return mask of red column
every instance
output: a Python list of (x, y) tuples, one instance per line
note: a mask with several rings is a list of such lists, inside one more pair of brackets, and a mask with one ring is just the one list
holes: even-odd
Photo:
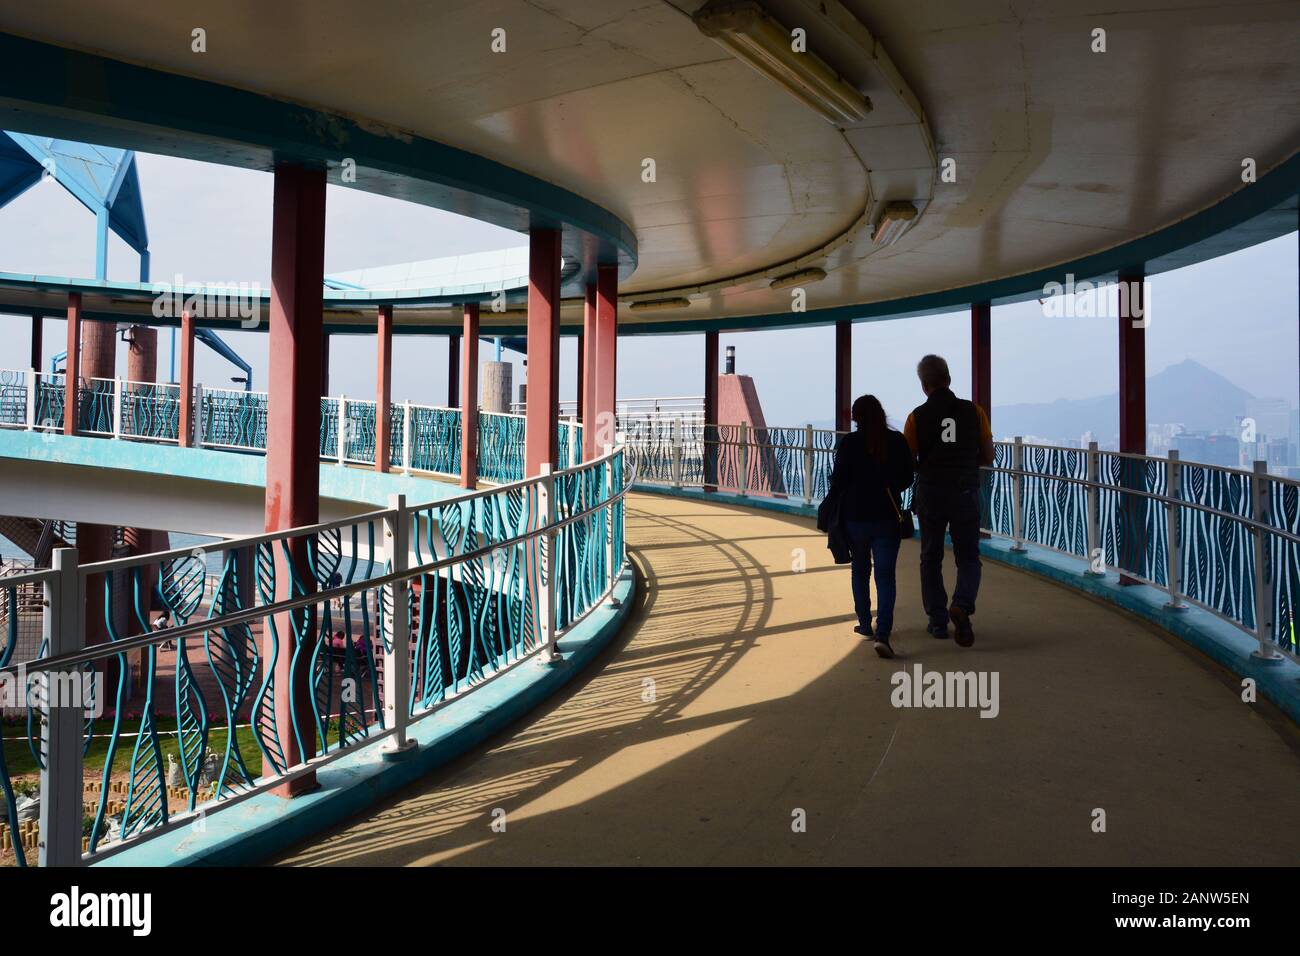
[(531, 231), (527, 326), (527, 349), (528, 371), (525, 437), (525, 476), (530, 477), (539, 474), (543, 463), (555, 465), (558, 452), (558, 397), (560, 298), (560, 233), (558, 229), (540, 228)]
[(597, 389), (598, 373), (595, 364), (600, 354), (597, 317), (597, 283), (589, 283), (585, 289), (583, 341), (585, 345), (580, 362), (581, 399), (583, 410), (583, 461), (590, 461), (604, 450), (597, 445), (597, 432), (598, 428), (596, 412), (598, 405)]
[(849, 431), (851, 427), (851, 354), (852, 326), (847, 320), (835, 323), (835, 427), (837, 431)]
[(460, 401), (461, 413), (461, 488), (475, 489), (477, 480), (478, 390), (479, 303), (467, 303), (464, 307), (463, 317), (462, 356), (463, 371)]
[(390, 470), (391, 437), (391, 382), (393, 319), (392, 305), (381, 305), (378, 309), (377, 334), (377, 366), (375, 440), (375, 471), (386, 472)]
[(1120, 289), (1119, 344), (1120, 440), (1120, 452), (1145, 454), (1146, 450), (1145, 356), (1144, 270), (1140, 269), (1120, 273), (1119, 282), (1122, 287), (1127, 285), (1128, 295)]
[[(1120, 453), (1146, 454), (1145, 337), (1144, 267), (1139, 267), (1119, 273), (1119, 349)], [(1120, 524), (1118, 563), (1122, 569), (1136, 570), (1140, 567), (1146, 544), (1145, 525), (1146, 511), (1145, 500), (1137, 494), (1122, 494), (1121, 505), (1124, 517)], [(1124, 462), (1121, 468), (1121, 485), (1127, 488), (1143, 489), (1145, 482), (1145, 468), (1135, 460)], [(1139, 584), (1136, 579), (1121, 573), (1119, 583), (1123, 585)]]
[(591, 416), (595, 425), (594, 434), (595, 441), (594, 454), (603, 454), (605, 444), (614, 443), (617, 428), (616, 411), (617, 343), (617, 294), (618, 274), (616, 265), (598, 265), (597, 270), (596, 299), (595, 303), (596, 335), (588, 347), (594, 353), (594, 360), (589, 372), (596, 380)]
[[(325, 232), (325, 172), (287, 164), (275, 168), (269, 330), (268, 410), (265, 503), (265, 530), (271, 533), (319, 521), (319, 449), (324, 236)], [(311, 758), (316, 750), (316, 732), (312, 714), (310, 668), (302, 659), (296, 669), (291, 668), (297, 623), (311, 640), (316, 626), (315, 612), (276, 615), (280, 645), (275, 667), (275, 703), (277, 730), (287, 763), (291, 766)], [(308, 594), (316, 587), (307, 559), (307, 538), (293, 539), (287, 557), (276, 547), (275, 600), (288, 600), (293, 575)], [(275, 792), (290, 797), (316, 788), (314, 773), (281, 785)]]
[(43, 353), (43, 317), (35, 314), (32, 318), (31, 333), (30, 368), (38, 372), (41, 370)]
[(78, 396), (80, 369), (81, 323), (82, 301), (80, 293), (72, 292), (68, 294), (67, 315), (67, 337), (65, 371), (65, 387), (63, 429), (64, 435), (75, 435), (78, 421)]
[(971, 308), (972, 402), (981, 407), (991, 422), (991, 304), (986, 301), (972, 303)]
[(703, 414), (705, 430), (704, 437), (704, 491), (716, 491), (718, 442), (718, 381), (719, 359), (719, 333), (715, 331), (705, 332), (704, 387), (704, 403)]
[(448, 390), (447, 407), (452, 408), (459, 407), (460, 401), (459, 365), (460, 361), (460, 336), (452, 334), (448, 339)]
[(181, 398), (179, 413), (179, 443), (181, 447), (192, 447), (194, 443), (193, 415), (195, 398), (194, 384), (195, 319), (186, 310), (181, 317), (181, 344), (179, 370), (179, 394)]
[(330, 368), (329, 370), (330, 356), (330, 334), (324, 333), (321, 338), (321, 396), (329, 396)]

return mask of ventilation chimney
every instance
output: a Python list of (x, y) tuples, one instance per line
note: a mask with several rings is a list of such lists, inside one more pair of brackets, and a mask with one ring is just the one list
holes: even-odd
[(727, 346), (725, 356), (725, 374), (731, 375), (735, 374), (735, 346)]

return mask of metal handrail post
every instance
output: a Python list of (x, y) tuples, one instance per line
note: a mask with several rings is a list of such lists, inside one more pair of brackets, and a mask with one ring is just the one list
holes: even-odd
[[(539, 661), (547, 666), (562, 659), (556, 650), (556, 612), (557, 608), (555, 571), (556, 561), (556, 532), (549, 530), (538, 539), (538, 572), (540, 577), (538, 598), (539, 618)], [(538, 509), (548, 529), (553, 529), (556, 519), (555, 483), (552, 465), (543, 462), (540, 473)]]
[(814, 430), (810, 423), (806, 423), (805, 427), (804, 454), (804, 495), (806, 503), (811, 504), (814, 499), (814, 492), (813, 488), (814, 482)]
[[(1169, 600), (1164, 607), (1169, 610), (1185, 610), (1188, 606), (1180, 600), (1181, 589), (1182, 560), (1181, 551), (1181, 531), (1179, 509), (1176, 504), (1166, 503), (1167, 532), (1166, 555), (1166, 580)], [(1182, 498), (1182, 470), (1178, 450), (1170, 449), (1166, 462), (1166, 494), (1169, 498), (1178, 499)]]
[[(1252, 652), (1252, 657), (1266, 663), (1280, 663), (1285, 659), (1274, 643), (1274, 626), (1273, 615), (1276, 605), (1274, 598), (1274, 575), (1270, 573), (1265, 536), (1265, 532), (1257, 528), (1252, 528), (1254, 565), (1253, 588), (1255, 615), (1255, 635), (1259, 645), (1258, 649)], [(1267, 522), (1270, 510), (1267, 465), (1265, 461), (1256, 460), (1253, 464), (1251, 483), (1252, 518), (1259, 523)]]
[(1013, 462), (1013, 538), (1012, 551), (1022, 552), (1027, 550), (1024, 542), (1023, 519), (1023, 471), (1024, 467), (1023, 446), (1022, 436), (1016, 436), (1014, 440)]
[[(392, 759), (411, 752), (418, 744), (406, 736), (410, 715), (411, 665), (409, 580), (400, 578), (388, 585), (391, 602), (390, 639), (384, 649), (383, 658), (385, 723), (393, 732), (392, 737), (382, 745), (381, 751), (385, 759)], [(407, 571), (409, 559), (409, 522), (404, 494), (389, 495), (389, 511), (384, 515), (385, 535), (392, 571), (398, 574)]]
[[(1099, 450), (1097, 441), (1092, 441), (1088, 444), (1086, 460), (1086, 478), (1088, 482), (1086, 493), (1086, 506), (1087, 510), (1086, 521), (1088, 570), (1084, 573), (1095, 575), (1104, 575), (1104, 553), (1100, 543), (1100, 497), (1097, 485), (1099, 472)], [(1100, 568), (1095, 564), (1099, 555), (1103, 558)]]
[[(83, 767), (84, 699), (66, 699), (84, 689), (85, 668), (73, 667), (65, 671), (47, 672), (36, 679), (43, 684), (43, 701), (41, 705), (41, 743), (46, 763), (40, 774), (39, 862), (41, 866), (80, 866), (82, 861), (83, 811)], [(78, 570), (78, 552), (74, 547), (54, 550), (51, 563), (58, 576), (44, 586), (47, 608), (44, 618), (44, 629), (50, 658), (84, 649), (84, 606)], [(90, 679), (95, 680), (98, 674), (91, 670)]]

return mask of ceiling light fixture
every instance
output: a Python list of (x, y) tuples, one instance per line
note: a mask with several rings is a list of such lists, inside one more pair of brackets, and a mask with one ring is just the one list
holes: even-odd
[(777, 290), (823, 281), (827, 276), (826, 270), (815, 267), (801, 270), (776, 277), (770, 283), (770, 289)]
[(630, 312), (648, 312), (688, 308), (690, 304), (690, 299), (683, 297), (670, 298), (636, 301), (630, 305)]
[(872, 108), (870, 101), (864, 94), (846, 82), (821, 59), (811, 52), (795, 52), (792, 33), (772, 18), (753, 0), (737, 2), (712, 2), (695, 13), (693, 19), (699, 29), (734, 55), (781, 86), (828, 121), (838, 126), (860, 122)]
[(899, 239), (919, 214), (915, 205), (909, 201), (895, 201), (887, 204), (873, 234), (873, 242), (877, 245), (891, 245)]

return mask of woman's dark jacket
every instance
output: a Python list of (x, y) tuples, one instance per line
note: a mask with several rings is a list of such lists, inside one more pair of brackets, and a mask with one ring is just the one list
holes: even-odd
[[(909, 446), (901, 433), (892, 429), (886, 429), (886, 459), (881, 465), (867, 452), (865, 437), (859, 430), (843, 437), (837, 451), (831, 478), (830, 497), (839, 495), (839, 520), (845, 522), (863, 522), (897, 518), (895, 506), (901, 510), (901, 494), (911, 486), (914, 473), (914, 461)], [(893, 506), (887, 498), (891, 492), (893, 497)]]

